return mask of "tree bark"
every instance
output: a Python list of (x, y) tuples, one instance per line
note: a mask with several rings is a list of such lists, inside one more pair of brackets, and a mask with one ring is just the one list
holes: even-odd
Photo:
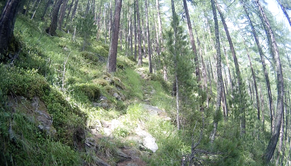
[(141, 40), (142, 36), (141, 31), (140, 14), (139, 9), (139, 0), (136, 0), (136, 4), (137, 20), (137, 25), (138, 41), (138, 56), (139, 54), (138, 61), (138, 66), (142, 66), (142, 47), (141, 49), (142, 45)]
[[(14, 24), (15, 24), (17, 12), (21, 5), (23, 1), (24, 0), (8, 0), (6, 3), (5, 7), (3, 9), (0, 19), (0, 60), (1, 62), (2, 60), (1, 54), (5, 54), (8, 49), (8, 47), (13, 37)], [(7, 57), (3, 57), (3, 61), (5, 58)]]
[(116, 72), (116, 62), (117, 56), (118, 38), (119, 30), (120, 20), (120, 16), (122, 5), (122, 0), (115, 0), (115, 8), (114, 19), (112, 25), (112, 35), (110, 46), (109, 55), (108, 59), (107, 70), (109, 73)]
[[(66, 17), (66, 21), (64, 26), (66, 27), (68, 22), (70, 21), (68, 20), (71, 12), (72, 10), (73, 5), (75, 0), (72, 0), (72, 1), (69, 6), (68, 9), (68, 13)], [(95, 17), (95, 19), (96, 19), (96, 18)]]
[(71, 17), (71, 20), (73, 20), (75, 16), (77, 9), (79, 0), (76, 0), (75, 4), (74, 5)]
[(152, 73), (152, 68), (151, 53), (151, 48), (150, 33), (149, 27), (148, 12), (148, 2), (149, 1), (145, 0), (145, 9), (146, 19), (147, 35), (148, 48), (149, 68), (149, 72)]
[(285, 16), (288, 21), (290, 26), (291, 26), (291, 21), (287, 11), (286, 12), (286, 7), (285, 9), (284, 5), (281, 4), (279, 0), (277, 0), (277, 1), (281, 8)]
[(47, 28), (47, 33), (51, 35), (51, 36), (55, 36), (56, 34), (57, 25), (58, 19), (58, 15), (60, 7), (63, 1), (64, 0), (58, 0), (58, 2), (57, 0), (53, 10), (52, 15), (51, 23), (49, 28)]
[(259, 0), (256, 0), (256, 4), (257, 4), (261, 15), (265, 25), (266, 25), (268, 32), (271, 38), (272, 45), (271, 45), (274, 56), (276, 62), (277, 82), (277, 108), (275, 120), (275, 125), (274, 131), (268, 145), (263, 157), (265, 163), (269, 163), (271, 159), (272, 158), (277, 144), (280, 133), (284, 109), (284, 83), (282, 69), (278, 48), (274, 35), (269, 22), (262, 7), (261, 6)]
[(213, 123), (214, 127), (210, 137), (211, 142), (213, 142), (214, 141), (218, 125), (218, 121), (217, 117), (220, 113), (221, 102), (222, 94), (222, 86), (223, 88), (222, 82), (222, 78), (221, 61), (221, 56), (220, 45), (219, 32), (219, 28), (218, 24), (216, 8), (215, 9), (215, 4), (214, 0), (211, 0), (211, 3), (214, 20), (215, 24), (215, 34), (216, 42), (215, 46), (217, 55), (217, 98), (216, 105), (215, 118)]
[[(178, 57), (176, 48), (174, 45), (174, 52), (173, 52), (175, 60), (174, 59), (175, 77), (176, 93), (176, 114), (177, 128), (179, 131), (180, 127), (180, 121), (179, 114), (180, 110), (179, 101), (179, 82), (177, 72), (177, 59)], [(172, 26), (174, 30), (174, 44), (178, 43), (177, 42), (177, 25), (178, 21), (177, 14), (176, 15), (174, 0), (171, 0), (172, 15), (173, 21)]]
[(257, 116), (258, 120), (260, 120), (260, 104), (259, 100), (258, 91), (256, 79), (254, 70), (252, 64), (251, 59), (248, 53), (247, 53), (251, 69), (253, 79), (255, 91), (257, 104), (257, 111), (258, 109)]
[(193, 53), (194, 53), (195, 69), (196, 69), (195, 74), (196, 74), (197, 82), (200, 82), (201, 78), (200, 77), (199, 64), (198, 59), (198, 55), (196, 46), (193, 33), (191, 22), (190, 18), (187, 4), (186, 0), (183, 0), (184, 8), (186, 16), (188, 28), (190, 39), (191, 44)]
[(232, 78), (231, 74), (230, 67), (228, 60), (227, 51), (226, 53), (226, 49), (223, 45), (224, 54), (225, 54), (226, 61), (228, 72), (229, 78), (228, 76), (231, 90), (232, 93), (233, 90), (233, 85)]
[(59, 25), (58, 23), (59, 27), (58, 29), (61, 30), (62, 28), (63, 21), (65, 16), (65, 12), (66, 12), (68, 0), (64, 0), (63, 4), (61, 5), (60, 12), (60, 16), (58, 22), (59, 20)]
[(134, 41), (135, 39), (134, 46), (134, 58), (136, 61), (137, 57), (137, 23), (136, 19), (137, 15), (136, 5), (136, 1), (134, 1)]

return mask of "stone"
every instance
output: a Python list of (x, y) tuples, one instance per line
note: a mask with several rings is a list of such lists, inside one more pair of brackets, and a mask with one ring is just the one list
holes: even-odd
[(121, 100), (121, 97), (116, 91), (113, 95), (114, 98), (115, 96), (115, 99), (120, 100)]
[(144, 146), (146, 148), (152, 151), (152, 152), (156, 152), (157, 149), (158, 151), (158, 146), (155, 141), (155, 139), (151, 134), (144, 130), (140, 129), (140, 127), (139, 127), (135, 129), (135, 133), (142, 138), (143, 142), (142, 140), (142, 143)]
[(38, 97), (34, 97), (31, 104), (32, 107), (34, 112), (34, 116), (38, 127), (39, 129), (46, 132), (47, 134), (52, 136), (55, 135), (56, 131), (52, 125), (53, 124), (53, 120), (49, 113), (47, 113), (45, 104), (43, 102), (42, 103)]

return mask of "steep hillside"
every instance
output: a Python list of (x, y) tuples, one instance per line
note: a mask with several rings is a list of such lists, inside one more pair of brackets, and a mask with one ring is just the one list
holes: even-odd
[(117, 66), (119, 70), (113, 75), (105, 72), (106, 61), (108, 54), (108, 46), (93, 39), (82, 52), (83, 38), (73, 40), (71, 35), (58, 31), (58, 37), (47, 36), (44, 29), (48, 26), (43, 22), (38, 25), (25, 17), (20, 17), (16, 20), (15, 37), (17, 42), (21, 49), (14, 55), (9, 63), (0, 65), (0, 102), (0, 136), (1, 140), (0, 147), (1, 151), (0, 162), (5, 165), (131, 165), (179, 165), (183, 154), (189, 153), (190, 144), (184, 142), (185, 134), (177, 132), (174, 125), (174, 100), (170, 95), (169, 84), (159, 77), (153, 74), (148, 74), (147, 67), (137, 67), (134, 61), (123, 55), (123, 50), (119, 50)]

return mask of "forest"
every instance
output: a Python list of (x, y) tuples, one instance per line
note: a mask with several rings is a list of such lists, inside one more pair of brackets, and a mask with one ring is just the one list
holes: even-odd
[(290, 124), (291, 116), (291, 0), (89, 0), (0, 0), (0, 165), (12, 166), (16, 165), (113, 166), (143, 166), (147, 165), (160, 166), (194, 166), (199, 165), (220, 166), (270, 165), (291, 166), (291, 129)]

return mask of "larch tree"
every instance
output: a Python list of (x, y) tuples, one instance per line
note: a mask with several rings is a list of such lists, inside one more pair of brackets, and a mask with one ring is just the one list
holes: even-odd
[(142, 42), (141, 44), (142, 40), (141, 27), (140, 17), (139, 6), (139, 0), (134, 1), (136, 2), (136, 9), (137, 19), (136, 17), (137, 21), (137, 34), (138, 40), (137, 38), (138, 42), (138, 65), (141, 66), (142, 64)]
[(245, 117), (245, 110), (244, 100), (242, 96), (243, 92), (243, 83), (239, 66), (238, 61), (232, 40), (223, 14), (217, 2), (217, 0), (215, 0), (218, 13), (219, 13), (223, 26), (226, 34), (230, 49), (232, 54), (235, 67), (235, 70), (237, 78), (238, 83), (239, 95), (239, 99), (238, 99), (240, 103), (241, 104), (239, 110), (240, 108), (240, 116), (241, 132), (242, 134), (245, 133), (245, 124), (246, 126)]
[(291, 26), (291, 22), (290, 17), (284, 5), (278, 0), (277, 1), (281, 8), (285, 16), (288, 21), (290, 26)]
[(174, 82), (175, 93), (176, 101), (176, 118), (177, 128), (179, 131), (180, 127), (180, 119), (179, 115), (180, 111), (179, 98), (179, 82), (177, 72), (178, 65), (177, 62), (178, 61), (177, 48), (175, 46), (177, 42), (178, 30), (177, 31), (178, 25), (178, 18), (177, 14), (175, 10), (175, 7), (174, 0), (171, 0), (172, 20), (172, 27), (174, 31), (174, 37), (173, 43), (174, 45), (172, 53), (173, 53), (174, 57), (174, 71), (175, 69)]
[(253, 36), (257, 46), (259, 53), (263, 69), (265, 79), (267, 90), (269, 102), (270, 118), (271, 126), (271, 130), (273, 130), (273, 113), (274, 115), (273, 106), (273, 100), (271, 88), (270, 83), (269, 75), (266, 67), (265, 56), (262, 49), (258, 36), (252, 21), (250, 18), (250, 15), (246, 6), (245, 2), (240, 1), (242, 4), (248, 20), (251, 27), (252, 33)]
[[(23, 1), (24, 0), (8, 0), (2, 12), (0, 19), (0, 61), (4, 60), (6, 58), (4, 54), (6, 54), (6, 51), (8, 51), (8, 47), (13, 38), (13, 34), (14, 26), (16, 19), (17, 12), (21, 5)], [(3, 58), (2, 56), (1, 54), (3, 54)]]
[(186, 16), (188, 28), (190, 40), (191, 45), (194, 56), (195, 66), (196, 71), (195, 72), (197, 80), (197, 82), (200, 82), (200, 76), (201, 78), (199, 68), (198, 55), (196, 46), (194, 38), (192, 26), (189, 14), (189, 12), (186, 0), (183, 0), (184, 8)]
[(47, 28), (46, 31), (49, 35), (54, 36), (56, 35), (56, 31), (58, 22), (58, 18), (59, 10), (61, 6), (61, 5), (63, 2), (63, 0), (57, 0), (55, 4), (52, 12), (51, 21), (50, 27)]
[(116, 72), (116, 66), (117, 52), (118, 42), (119, 30), (120, 20), (120, 16), (122, 5), (122, 0), (115, 0), (115, 6), (114, 19), (112, 25), (112, 31), (110, 47), (109, 52), (108, 62), (107, 66), (107, 70), (109, 73)]
[(274, 132), (273, 132), (267, 148), (263, 156), (263, 159), (265, 163), (269, 163), (274, 154), (280, 133), (281, 126), (283, 114), (284, 112), (284, 82), (282, 69), (281, 62), (279, 54), (279, 52), (276, 40), (270, 24), (268, 18), (267, 18), (263, 9), (259, 1), (260, 0), (256, 0), (256, 3), (260, 12), (263, 21), (268, 31), (266, 32), (270, 35), (271, 39), (271, 45), (276, 65), (277, 81), (277, 106), (275, 119), (274, 123)]
[(219, 27), (218, 22), (216, 9), (214, 0), (211, 0), (211, 4), (215, 26), (215, 46), (217, 59), (217, 91), (216, 108), (214, 118), (213, 126), (213, 130), (210, 136), (211, 143), (212, 142), (214, 141), (217, 130), (219, 118), (221, 103), (223, 86), (222, 83), (222, 76), (221, 57), (220, 45), (219, 32)]
[(148, 9), (148, 0), (145, 0), (145, 11), (146, 9), (145, 13), (146, 19), (147, 35), (148, 48), (149, 68), (149, 72), (152, 73), (152, 68), (151, 53), (151, 45), (150, 34), (149, 23), (148, 14), (149, 16)]

